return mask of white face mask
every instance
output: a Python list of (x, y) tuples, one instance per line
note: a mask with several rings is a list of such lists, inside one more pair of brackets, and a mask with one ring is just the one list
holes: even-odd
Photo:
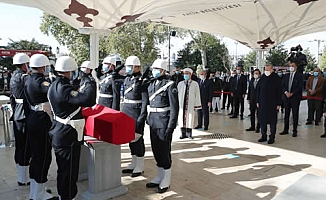
[(80, 67), (80, 71), (86, 73), (87, 69), (87, 68), (82, 67), (81, 69)]
[(294, 71), (294, 67), (291, 66), (289, 69), (291, 73), (292, 72)]
[(236, 70), (237, 74), (240, 74), (242, 72), (240, 70)]
[(264, 72), (266, 76), (270, 76), (271, 74), (271, 72), (270, 71), (266, 71)]
[(204, 80), (205, 78), (205, 76), (203, 75), (198, 76), (200, 77), (200, 79)]
[(258, 74), (254, 74), (254, 78), (257, 79), (259, 77)]
[(236, 74), (231, 74), (231, 77), (234, 77), (235, 75)]

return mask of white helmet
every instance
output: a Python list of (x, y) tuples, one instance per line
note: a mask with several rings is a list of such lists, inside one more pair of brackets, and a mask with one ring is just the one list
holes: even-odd
[(29, 66), (32, 67), (37, 68), (46, 66), (50, 65), (49, 59), (44, 55), (42, 54), (36, 54), (32, 55), (30, 59), (30, 63)]
[(78, 68), (77, 64), (74, 59), (68, 56), (62, 56), (58, 58), (56, 62), (55, 69), (56, 71), (61, 72), (68, 72), (77, 70)]
[(156, 59), (152, 65), (152, 68), (157, 68), (162, 69), (168, 71), (168, 65), (166, 60), (161, 59), (157, 59), (157, 61)]
[(95, 69), (95, 67), (91, 65), (91, 62), (89, 61), (84, 61), (80, 67), (81, 68)]
[(13, 65), (24, 64), (24, 63), (28, 63), (30, 60), (29, 56), (24, 53), (17, 53), (13, 58)]
[(111, 64), (116, 65), (116, 58), (113, 56), (109, 56), (105, 57), (102, 63), (103, 64)]
[(126, 60), (125, 65), (128, 66), (128, 65), (131, 66), (140, 66), (140, 61), (138, 57), (136, 56), (129, 56)]

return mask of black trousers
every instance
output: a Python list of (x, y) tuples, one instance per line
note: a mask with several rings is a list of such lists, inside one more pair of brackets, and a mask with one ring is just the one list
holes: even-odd
[(158, 129), (150, 128), (150, 132), (151, 146), (154, 156), (155, 159), (158, 167), (161, 167), (165, 169), (170, 169), (172, 164), (171, 151), (172, 134), (170, 135), (166, 135), (165, 133), (166, 129), (165, 128), (161, 129)]
[(190, 136), (191, 138), (192, 134), (192, 129), (191, 128), (187, 128), (181, 127), (181, 132), (182, 136), (181, 134), (182, 137), (186, 137)]
[(71, 144), (71, 146), (65, 147), (59, 147), (53, 146), (53, 148), (55, 152), (56, 160), (58, 168), (57, 173), (57, 184), (58, 194), (60, 195), (61, 199), (62, 200), (70, 200), (74, 198), (77, 194), (77, 187), (76, 183), (78, 179), (79, 165), (80, 155), (81, 143), (77, 141), (76, 141)]
[(144, 157), (145, 152), (145, 148), (143, 136), (142, 136), (135, 142), (133, 142), (129, 143), (129, 146), (131, 151), (131, 155), (136, 155), (138, 157)]
[(30, 148), (28, 135), (26, 134), (25, 129), (25, 120), (21, 120), (23, 121), (13, 121), (13, 125), (15, 140), (15, 153), (14, 157), (15, 163), (20, 165), (21, 166), (28, 166), (30, 163), (31, 156), (31, 152)]
[(204, 118), (204, 125), (207, 129), (209, 125), (209, 110), (208, 103), (206, 104), (202, 104), (202, 109), (200, 109), (197, 111), (198, 115), (198, 126), (201, 127), (202, 127), (203, 123), (203, 116)]
[[(250, 103), (250, 111), (251, 115), (250, 118), (251, 124), (251, 128), (255, 128), (255, 126), (258, 130), (260, 127), (260, 125), (258, 117), (258, 111), (257, 104), (255, 103)], [(255, 124), (255, 119), (257, 115), (257, 128)], [(255, 114), (256, 112), (256, 116)]]
[[(317, 123), (318, 121), (319, 123), (320, 118), (322, 114), (322, 101), (318, 100), (316, 100), (308, 99), (308, 121), (311, 122), (315, 119)], [(314, 116), (315, 113), (315, 118)]]
[(105, 106), (109, 108), (112, 108), (113, 102), (113, 98), (99, 97), (99, 104)]
[(49, 130), (52, 123), (50, 117), (44, 112), (39, 112), (31, 111), (26, 121), (26, 132), (29, 138), (30, 145), (31, 151), (31, 159), (29, 171), (30, 173), (30, 178), (35, 180), (38, 183), (44, 183), (48, 181), (47, 177), (50, 166), (52, 159), (51, 152), (52, 148), (49, 136)]
[[(270, 133), (269, 139), (273, 140), (275, 139), (276, 129), (276, 123), (274, 124), (275, 123), (271, 124), (270, 125), (270, 129), (271, 135)], [(265, 122), (264, 124), (260, 124), (261, 126), (261, 130), (262, 138), (267, 139), (267, 125)]]
[(284, 131), (286, 131), (286, 133), (289, 129), (289, 118), (291, 110), (292, 110), (293, 122), (293, 131), (296, 132), (297, 130), (298, 122), (299, 112), (300, 100), (295, 100), (289, 99), (286, 101), (284, 101), (285, 110), (284, 127)]
[(239, 108), (241, 103), (241, 109), (240, 116), (243, 117), (244, 109), (244, 98), (241, 97), (243, 96), (234, 96), (234, 116), (238, 116), (239, 114)]
[(226, 107), (229, 108), (231, 104), (231, 108), (232, 108), (233, 104), (233, 96), (232, 98), (230, 94), (227, 94), (223, 93), (223, 99), (222, 108), (225, 108), (226, 103), (227, 100), (227, 106)]

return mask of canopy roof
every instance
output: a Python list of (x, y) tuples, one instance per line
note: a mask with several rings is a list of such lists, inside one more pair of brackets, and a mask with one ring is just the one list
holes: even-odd
[(245, 45), (252, 48), (270, 48), (293, 37), (314, 32), (324, 31), (326, 26), (326, 1), (324, 0), (45, 0), (0, 0), (2, 2), (39, 8), (45, 12), (55, 16), (59, 18), (63, 21), (78, 29), (85, 28), (92, 28), (95, 30), (109, 30), (122, 25), (128, 22), (134, 22), (149, 21), (188, 29), (201, 31), (226, 36), (232, 38)]

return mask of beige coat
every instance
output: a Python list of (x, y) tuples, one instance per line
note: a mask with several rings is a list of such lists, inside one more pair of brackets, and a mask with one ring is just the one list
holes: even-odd
[[(193, 128), (194, 126), (195, 112), (196, 114), (197, 109), (201, 109), (201, 106), (200, 91), (198, 83), (195, 81), (190, 81), (189, 93), (188, 102), (188, 108), (185, 113), (186, 116), (184, 116), (184, 101), (186, 89), (186, 82), (184, 81), (180, 81), (177, 87), (178, 89), (179, 109), (178, 122), (178, 126), (188, 128)], [(184, 124), (184, 117), (186, 117), (185, 123), (185, 127)]]

